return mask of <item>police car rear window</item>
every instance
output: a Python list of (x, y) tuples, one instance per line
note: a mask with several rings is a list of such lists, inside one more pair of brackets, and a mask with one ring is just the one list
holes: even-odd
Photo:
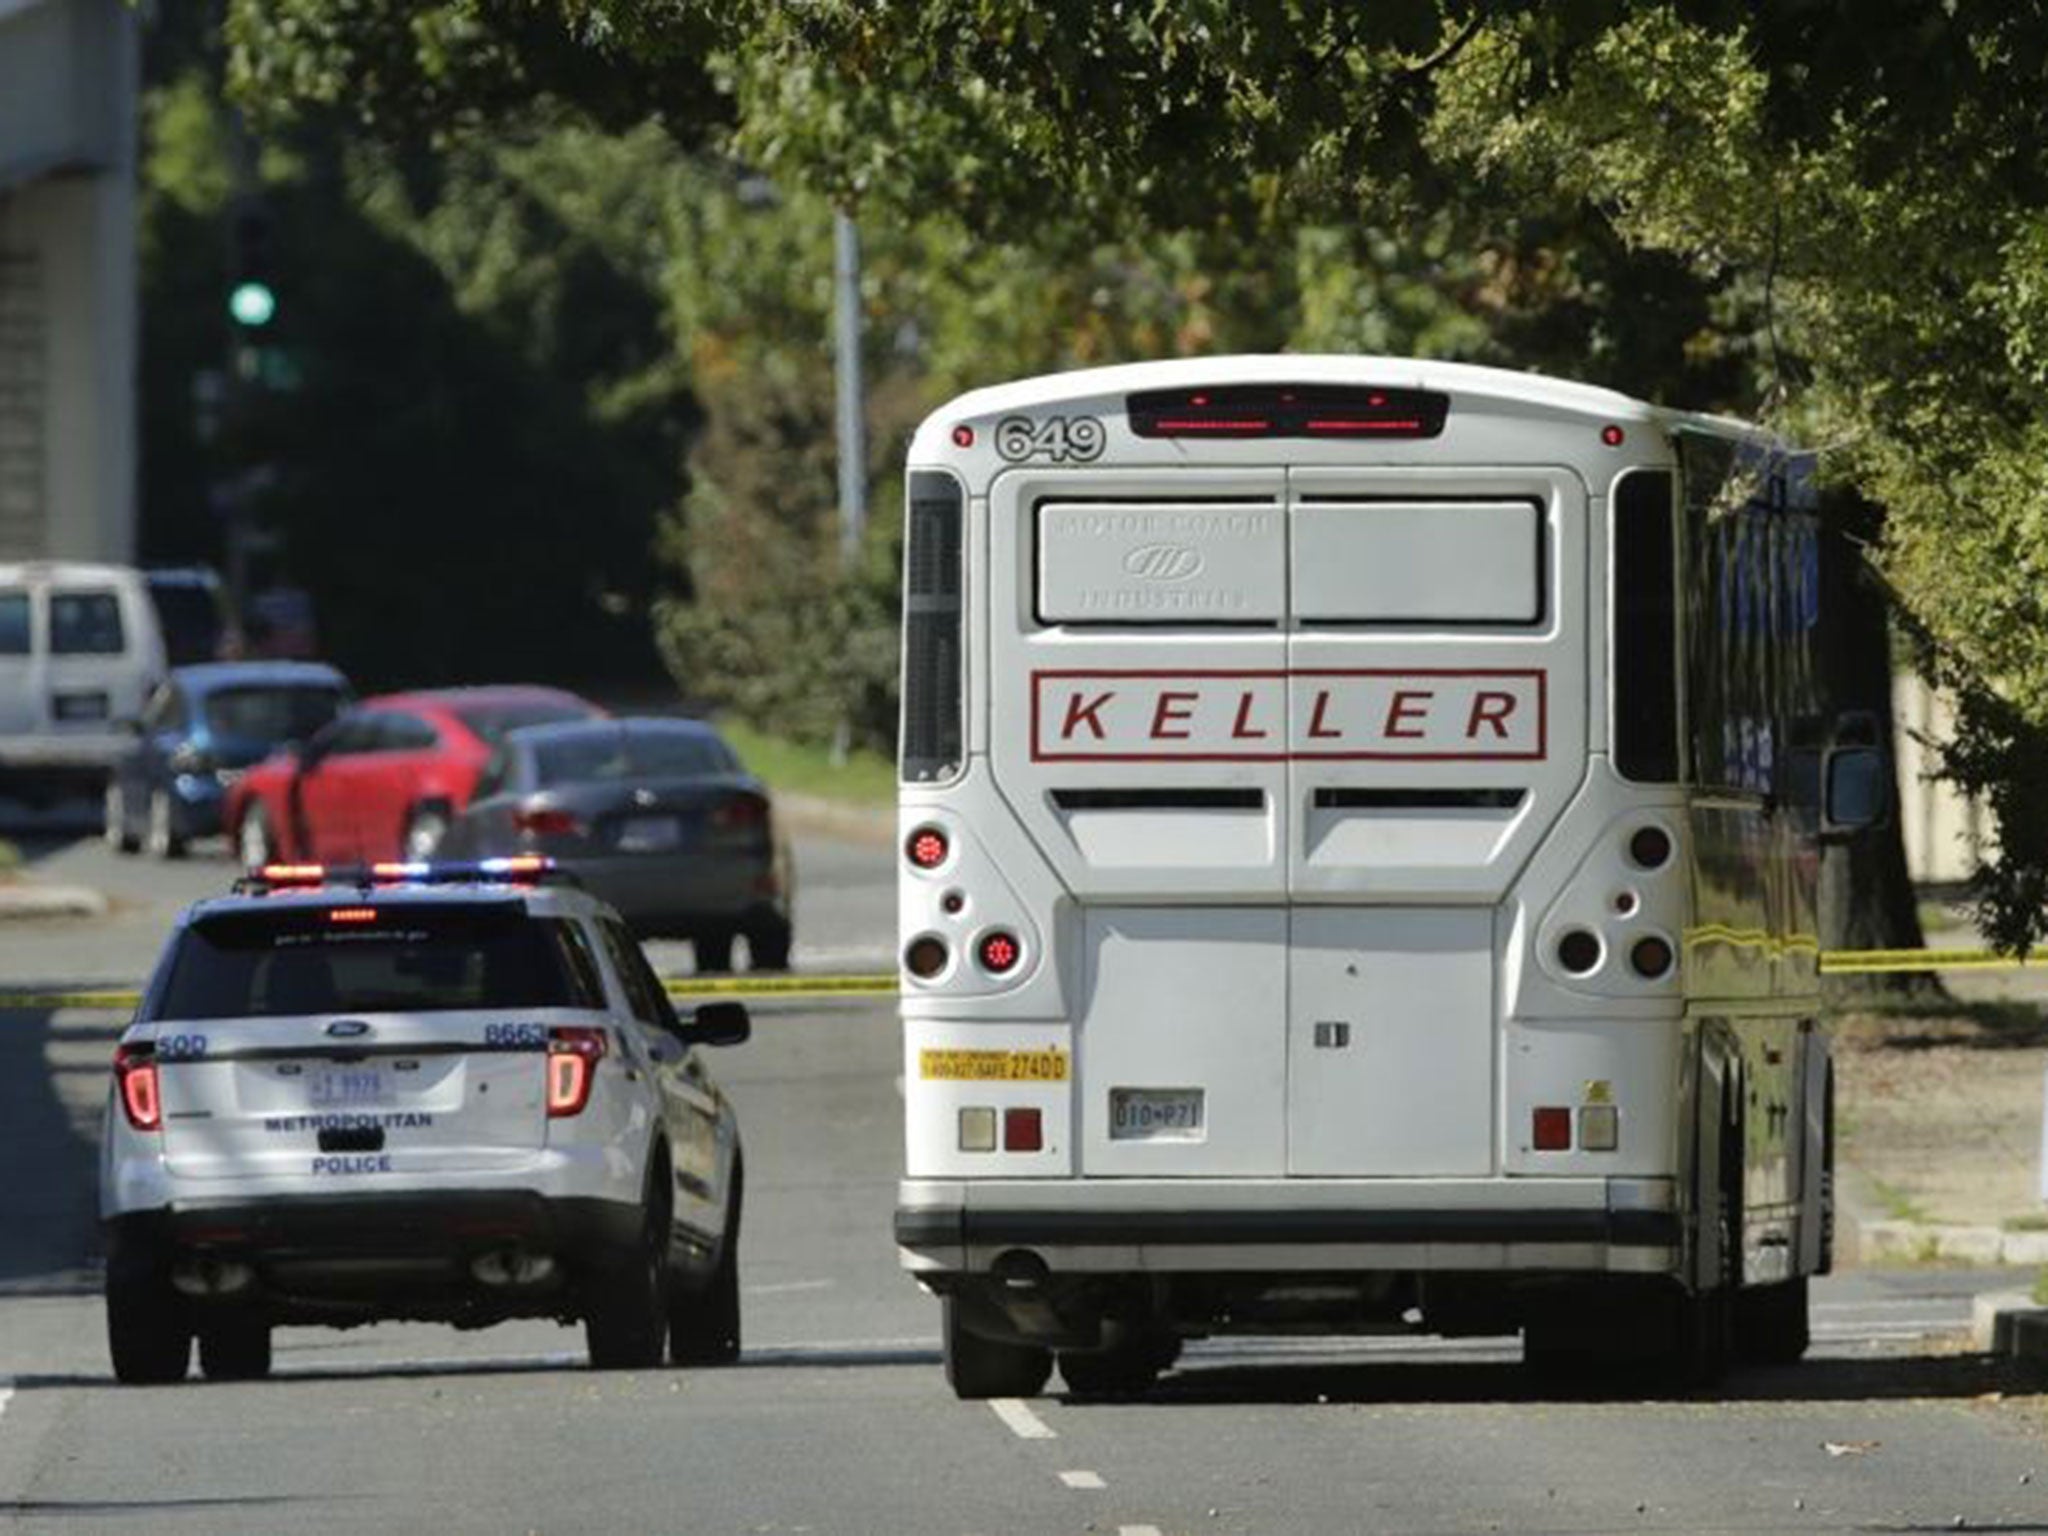
[(317, 1014), (604, 1007), (601, 992), (588, 964), (578, 962), (568, 922), (530, 917), (521, 903), (430, 907), (415, 902), (380, 905), (370, 897), (355, 905), (253, 909), (212, 915), (185, 929), (154, 1016), (182, 1020)]

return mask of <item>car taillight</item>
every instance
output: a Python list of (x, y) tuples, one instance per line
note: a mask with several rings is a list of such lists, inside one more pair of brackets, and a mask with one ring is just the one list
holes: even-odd
[(529, 836), (557, 836), (580, 835), (584, 830), (583, 824), (573, 813), (563, 808), (551, 806), (526, 806), (513, 811), (513, 822), (518, 831)]
[(736, 795), (724, 801), (713, 810), (710, 819), (713, 826), (722, 829), (750, 828), (765, 825), (768, 818), (768, 806), (766, 801), (755, 795)]
[(117, 1086), (123, 1109), (129, 1122), (135, 1130), (147, 1132), (160, 1130), (162, 1118), (158, 1069), (152, 1046), (124, 1043), (117, 1048), (114, 1064)]
[(606, 1054), (606, 1037), (603, 1028), (559, 1026), (550, 1029), (546, 1071), (547, 1115), (552, 1118), (569, 1117), (580, 1113), (588, 1103), (596, 1064)]

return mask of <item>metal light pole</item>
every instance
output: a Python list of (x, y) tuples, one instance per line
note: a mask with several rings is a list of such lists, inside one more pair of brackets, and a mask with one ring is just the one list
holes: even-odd
[[(866, 477), (861, 358), (860, 252), (857, 226), (848, 212), (840, 208), (834, 216), (835, 272), (835, 342), (837, 398), (837, 443), (842, 579), (851, 579), (856, 572), (866, 517)], [(850, 723), (843, 715), (836, 726), (831, 760), (843, 764), (850, 744)]]
[(861, 358), (860, 253), (858, 230), (851, 216), (842, 209), (834, 217), (838, 476), (842, 557), (849, 572), (857, 559), (866, 518), (865, 481), (866, 476)]

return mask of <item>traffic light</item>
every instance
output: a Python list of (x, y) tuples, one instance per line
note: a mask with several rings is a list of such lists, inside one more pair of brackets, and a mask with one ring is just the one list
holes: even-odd
[(273, 226), (269, 210), (259, 203), (245, 202), (234, 211), (231, 235), (228, 311), (238, 327), (253, 332), (268, 325), (277, 312), (277, 297), (271, 281)]

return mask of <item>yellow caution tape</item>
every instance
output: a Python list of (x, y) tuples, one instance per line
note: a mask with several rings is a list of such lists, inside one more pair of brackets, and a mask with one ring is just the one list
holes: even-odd
[[(750, 974), (730, 976), (694, 976), (665, 979), (665, 989), (673, 998), (771, 996), (796, 1000), (895, 993), (898, 979), (892, 974), (814, 976), (797, 974)], [(62, 1009), (131, 1010), (140, 1004), (140, 992), (135, 990), (97, 989), (15, 991), (0, 989), (0, 1011)]]
[(897, 990), (897, 977), (893, 974), (814, 976), (795, 974), (774, 975), (696, 976), (665, 979), (664, 986), (671, 997), (779, 996), (800, 998), (892, 994)]
[[(795, 1001), (844, 997), (893, 995), (899, 986), (894, 974), (812, 975), (792, 974), (747, 974), (728, 976), (696, 976), (665, 978), (666, 993), (675, 998), (771, 997)], [(1879, 974), (1958, 970), (1997, 970), (2048, 967), (2048, 949), (2020, 958), (1982, 949), (1921, 949), (1828, 951), (1818, 957), (1822, 974)], [(141, 999), (137, 989), (0, 990), (0, 1011), (69, 1009), (133, 1010)]]

